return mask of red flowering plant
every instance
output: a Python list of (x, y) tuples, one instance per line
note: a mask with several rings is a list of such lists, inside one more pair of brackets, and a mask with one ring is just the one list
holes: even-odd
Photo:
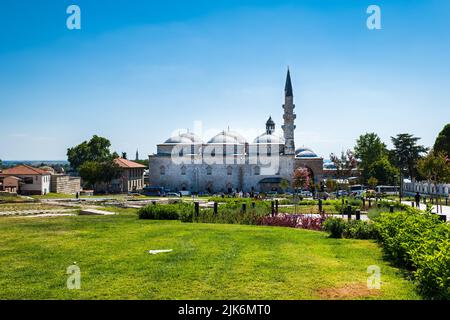
[(318, 215), (312, 215), (296, 214), (298, 215), (290, 214), (279, 214), (275, 216), (268, 216), (262, 217), (258, 220), (257, 225), (273, 226), (277, 226), (286, 227), (307, 229), (321, 231), (323, 223), (329, 216), (324, 214)]

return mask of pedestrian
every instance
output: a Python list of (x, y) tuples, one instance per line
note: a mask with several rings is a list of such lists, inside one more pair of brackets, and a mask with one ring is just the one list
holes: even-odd
[(420, 197), (421, 199), (419, 192), (417, 192), (415, 196), (416, 207), (419, 208), (420, 206)]

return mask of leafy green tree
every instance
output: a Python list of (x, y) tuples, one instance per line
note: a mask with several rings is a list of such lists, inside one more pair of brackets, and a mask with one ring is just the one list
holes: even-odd
[(444, 155), (450, 156), (450, 124), (447, 124), (439, 134), (434, 144), (433, 149), (436, 152), (442, 152), (446, 154)]
[(378, 179), (374, 177), (370, 177), (368, 180), (368, 185), (373, 188), (375, 188), (376, 187), (378, 183)]
[(94, 188), (97, 183), (109, 183), (114, 179), (120, 177), (121, 173), (120, 167), (112, 160), (107, 160), (102, 162), (94, 161), (87, 161), (80, 166), (79, 171), (81, 178), (90, 186)]
[(392, 142), (394, 146), (392, 157), (396, 166), (398, 166), (401, 171), (401, 174), (406, 174), (410, 176), (408, 177), (415, 178), (417, 175), (417, 168), (416, 170), (417, 161), (421, 158), (423, 153), (427, 152), (427, 148), (421, 145), (417, 144), (419, 137), (415, 137), (410, 134), (403, 133), (398, 135), (395, 137), (391, 137)]
[(428, 180), (432, 181), (436, 183), (443, 183), (450, 182), (450, 161), (447, 155), (443, 152), (438, 152), (432, 151), (425, 157), (419, 160), (417, 167), (420, 174)]
[(0, 158), (0, 168), (1, 170), (3, 166), (2, 161)]
[(362, 176), (365, 183), (370, 177), (369, 170), (373, 163), (379, 160), (388, 153), (385, 145), (376, 133), (367, 133), (362, 135), (357, 139), (356, 144), (354, 150), (356, 158), (359, 159), (358, 167), (362, 170)]
[(289, 184), (288, 180), (284, 179), (282, 179), (279, 184), (279, 185), (283, 192), (285, 192), (285, 190), (289, 188)]
[(78, 145), (72, 148), (69, 148), (67, 151), (68, 160), (73, 168), (77, 171), (86, 161), (93, 161), (100, 162), (104, 161), (111, 160), (118, 157), (117, 153), (111, 153), (109, 147), (110, 149), (111, 144), (109, 140), (105, 138), (94, 135), (90, 141), (85, 141)]
[(399, 170), (391, 164), (386, 156), (380, 159), (372, 164), (369, 169), (368, 174), (373, 178), (377, 180), (377, 183), (384, 185), (395, 185), (397, 182), (395, 177), (399, 175)]

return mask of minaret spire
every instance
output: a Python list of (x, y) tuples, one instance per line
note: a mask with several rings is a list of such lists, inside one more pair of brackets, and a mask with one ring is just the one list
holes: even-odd
[(295, 106), (293, 102), (293, 94), (292, 85), (289, 68), (288, 67), (285, 86), (285, 102), (283, 106), (284, 112), (283, 117), (284, 121), (284, 125), (282, 127), (284, 135), (285, 143), (284, 153), (287, 155), (295, 155), (294, 131), (296, 127), (294, 121), (296, 118), (294, 111)]
[(285, 87), (285, 97), (293, 97), (293, 93), (291, 80), (289, 67), (288, 67), (286, 80)]

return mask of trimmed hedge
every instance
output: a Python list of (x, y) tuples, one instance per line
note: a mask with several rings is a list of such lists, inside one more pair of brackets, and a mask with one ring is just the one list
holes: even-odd
[(382, 245), (387, 256), (397, 264), (413, 270), (413, 276), (418, 285), (419, 290), (425, 297), (435, 299), (450, 299), (450, 225), (439, 220), (437, 216), (429, 213), (420, 213), (409, 209), (408, 212), (386, 213), (382, 213), (380, 217), (375, 224), (378, 233), (379, 241)]

